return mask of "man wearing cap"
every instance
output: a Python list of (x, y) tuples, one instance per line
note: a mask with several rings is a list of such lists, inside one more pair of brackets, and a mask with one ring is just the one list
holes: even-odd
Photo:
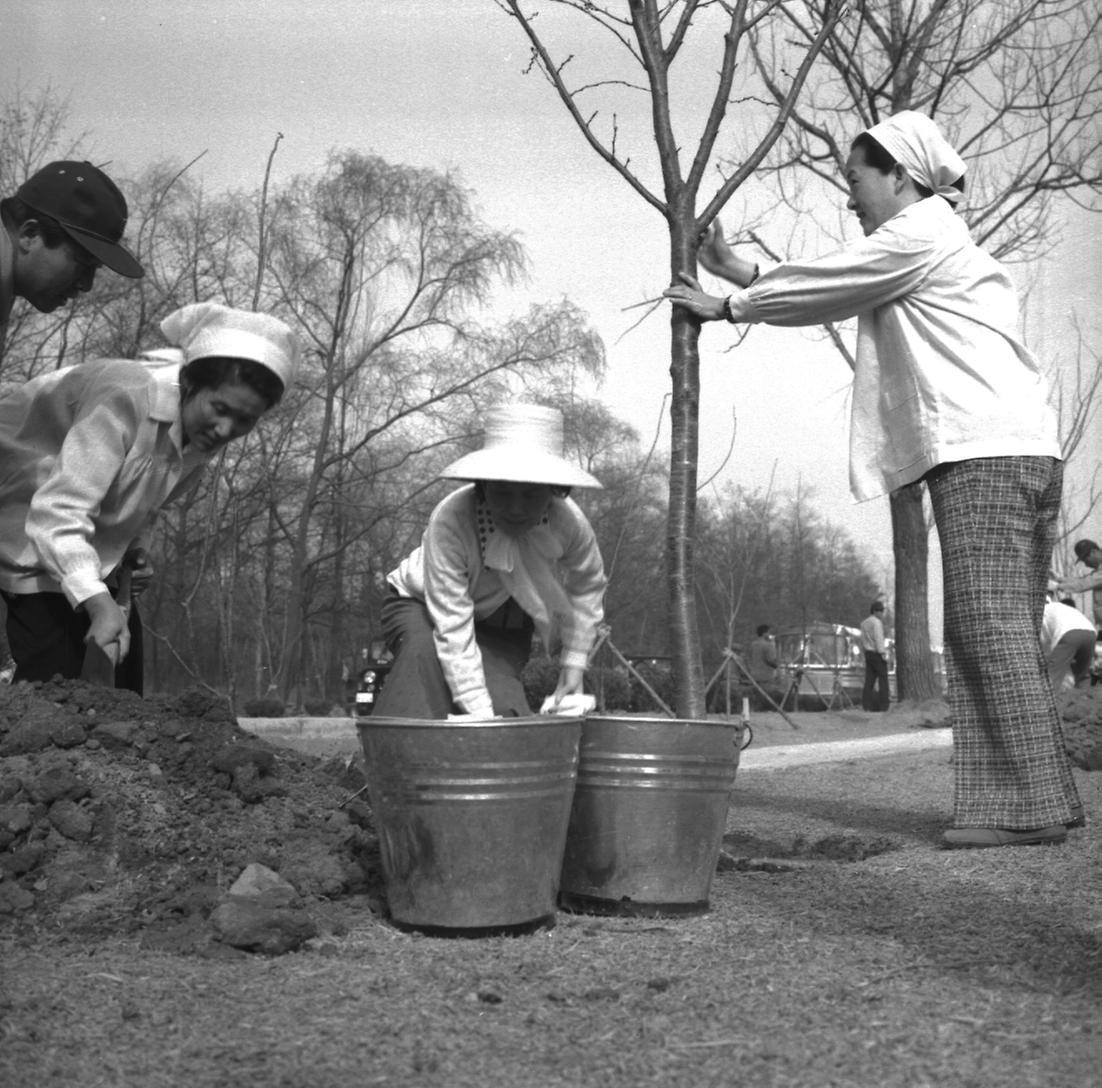
[[(271, 316), (200, 302), (173, 312), (160, 325), (176, 353), (176, 362), (102, 359), (64, 368), (6, 388), (0, 397), (0, 461), (6, 468), (0, 480), (0, 591), (7, 606), (7, 632), (18, 681), (80, 677), (87, 643), (93, 643), (117, 664), (127, 657), (131, 600), (112, 595), (125, 568), (142, 567), (133, 577), (136, 587), (153, 572), (141, 562), (148, 533), (161, 507), (182, 495), (200, 471), (227, 443), (248, 433), (266, 411), (278, 403), (293, 377), (299, 351), (290, 328)], [(121, 684), (141, 691), (140, 660), (129, 662), (138, 668)]]
[(89, 162), (59, 161), (48, 164), (25, 181), (13, 195), (0, 202), (0, 355), (3, 351), (6, 328), (15, 299), (20, 296), (41, 312), (50, 313), (92, 287), (96, 271), (102, 265), (130, 279), (144, 275), (141, 265), (121, 243), (129, 212), (123, 195), (107, 175)]
[(1096, 628), (1102, 629), (1102, 548), (1094, 541), (1087, 538), (1075, 542), (1074, 551), (1077, 559), (1091, 570), (1091, 573), (1077, 578), (1068, 578), (1057, 580), (1057, 587), (1064, 592), (1077, 592), (1092, 591), (1092, 604), (1093, 618)]

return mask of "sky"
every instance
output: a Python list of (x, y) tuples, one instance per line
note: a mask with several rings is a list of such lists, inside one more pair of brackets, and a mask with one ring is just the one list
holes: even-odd
[[(0, 82), (5, 92), (49, 87), (69, 99), (73, 132), (86, 132), (96, 162), (110, 161), (121, 176), (164, 156), (183, 162), (204, 155), (193, 171), (211, 190), (258, 187), (277, 132), (283, 134), (273, 169), (276, 181), (320, 169), (332, 149), (355, 148), (394, 162), (457, 172), (487, 225), (519, 233), (531, 263), (529, 281), (498, 299), (503, 314), (569, 296), (605, 339), (609, 366), (601, 398), (649, 444), (660, 427), (663, 447), (669, 436), (663, 398), (669, 387), (668, 312), (664, 305), (638, 325), (640, 301), (658, 296), (668, 280), (668, 238), (663, 218), (589, 148), (546, 80), (528, 67), (527, 39), (491, 0), (27, 0), (0, 0)], [(717, 323), (702, 330), (701, 481), (723, 465), (734, 435), (734, 449), (719, 478), (754, 490), (807, 491), (812, 506), (855, 539), (890, 599), (891, 539), (887, 498), (856, 504), (849, 496), (847, 458), (848, 367), (810, 332), (756, 328), (742, 346), (732, 349), (731, 328)], [(1102, 245), (1098, 226), (1085, 217), (1066, 224), (1065, 240), (1025, 282), (1036, 350), (1067, 358), (1075, 313), (1098, 332), (1098, 306)], [(623, 141), (635, 140), (632, 164), (647, 171), (646, 117), (625, 97), (620, 105)], [(678, 88), (687, 138), (713, 71), (703, 66)]]

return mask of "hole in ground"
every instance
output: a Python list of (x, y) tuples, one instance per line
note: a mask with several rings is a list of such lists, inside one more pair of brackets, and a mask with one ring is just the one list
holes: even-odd
[(813, 839), (799, 835), (787, 840), (769, 839), (739, 832), (733, 832), (724, 836), (718, 867), (720, 871), (761, 871), (780, 872), (800, 868), (800, 863), (829, 861), (844, 862), (858, 862), (900, 849), (901, 845), (896, 839), (880, 836), (872, 837), (850, 834), (835, 834)]

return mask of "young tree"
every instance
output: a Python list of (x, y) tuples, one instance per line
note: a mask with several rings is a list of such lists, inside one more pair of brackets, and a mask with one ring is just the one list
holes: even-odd
[[(817, 34), (797, 45), (798, 60), (755, 143), (736, 167), (720, 175), (713, 192), (702, 198), (702, 188), (715, 169), (714, 151), (723, 127), (761, 123), (761, 111), (733, 110), (735, 78), (748, 32), (764, 21), (782, 17), (783, 0), (716, 2), (708, 0), (632, 0), (626, 5), (579, 0), (550, 0), (542, 6), (552, 19), (540, 19), (519, 0), (497, 0), (498, 6), (517, 21), (531, 44), (533, 64), (547, 78), (590, 147), (622, 176), (636, 194), (663, 217), (669, 234), (671, 281), (696, 273), (696, 255), (703, 233), (730, 197), (760, 164), (781, 133), (815, 58), (834, 26), (832, 15)], [(690, 718), (704, 713), (704, 681), (693, 579), (698, 450), (699, 380), (699, 322), (682, 308), (674, 307), (671, 317), (671, 440), (666, 555), (676, 712)], [(619, 114), (606, 115), (589, 103), (603, 93), (614, 105), (622, 92), (643, 100), (650, 122), (654, 171), (650, 179), (640, 169), (652, 154), (635, 155), (622, 147)], [(570, 29), (565, 29), (565, 44), (555, 42), (560, 28), (556, 13), (601, 32), (600, 41), (614, 50), (595, 48), (592, 69), (570, 77), (583, 64)], [(706, 101), (677, 99), (675, 74), (706, 67), (719, 73)], [(695, 120), (699, 134), (694, 148), (680, 136), (675, 117)]]

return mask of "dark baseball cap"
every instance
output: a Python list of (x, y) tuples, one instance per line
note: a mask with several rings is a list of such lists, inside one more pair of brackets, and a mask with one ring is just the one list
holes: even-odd
[(1095, 541), (1088, 539), (1081, 539), (1074, 544), (1074, 551), (1078, 560), (1085, 561), (1088, 555), (1100, 547)]
[(55, 161), (42, 168), (25, 181), (15, 195), (32, 209), (53, 218), (72, 239), (108, 268), (126, 277), (139, 278), (145, 274), (138, 260), (120, 243), (129, 215), (126, 201), (118, 187), (98, 168), (86, 161)]

